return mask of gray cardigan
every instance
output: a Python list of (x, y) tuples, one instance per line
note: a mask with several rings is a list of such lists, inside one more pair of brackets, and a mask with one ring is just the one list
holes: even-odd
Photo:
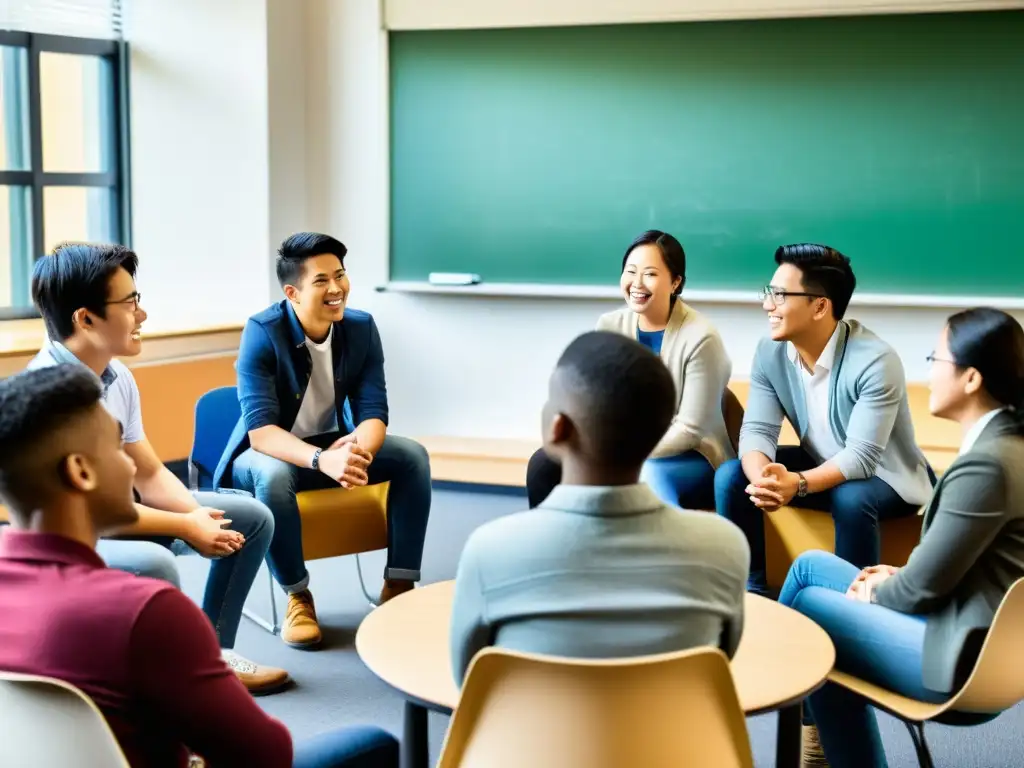
[[(830, 383), (829, 404), (829, 421), (834, 437), (843, 449), (830, 459), (848, 480), (871, 478), (879, 465), (892, 474), (908, 478), (907, 485), (913, 488), (911, 503), (924, 502), (932, 492), (927, 463), (915, 440), (902, 363), (892, 348), (857, 322), (841, 321)], [(788, 419), (802, 440), (807, 434), (808, 412), (800, 373), (788, 357), (786, 344), (766, 338), (760, 341), (755, 354), (747, 406), (740, 434), (739, 453), (741, 457), (751, 451), (761, 452), (774, 461), (783, 417)]]
[[(731, 377), (732, 365), (718, 332), (708, 319), (679, 299), (675, 299), (663, 339), (660, 356), (672, 376), (676, 388), (677, 412), (667, 432), (652, 452), (652, 458), (673, 456), (696, 449), (716, 470), (724, 461), (736, 457), (722, 412), (722, 397)], [(628, 307), (600, 316), (596, 329), (618, 333), (637, 340), (639, 316)]]
[(1024, 572), (1024, 441), (1011, 413), (1000, 413), (985, 427), (974, 446), (954, 461), (939, 482), (924, 514), (922, 537), (905, 566), (873, 590), (875, 603), (904, 613), (928, 615), (923, 654), (923, 684), (936, 692), (951, 692), (960, 681), (955, 680), (959, 658), (972, 631), (988, 629), (1003, 595)]
[(557, 486), (539, 508), (490, 521), (473, 531), (459, 561), (451, 623), (451, 658), (456, 681), (461, 682), (474, 654), (490, 644), (527, 652), (583, 658), (623, 657), (673, 651), (704, 645), (720, 647), (731, 657), (742, 634), (744, 596), (750, 556), (747, 541), (738, 527), (716, 514), (686, 511), (664, 504), (645, 484), (617, 487)]

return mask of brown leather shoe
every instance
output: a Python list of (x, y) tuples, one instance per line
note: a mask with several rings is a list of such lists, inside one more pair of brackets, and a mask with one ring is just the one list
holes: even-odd
[(290, 678), (286, 670), (257, 664), (245, 658), (230, 650), (222, 650), (222, 656), (225, 662), (232, 670), (250, 693), (255, 696), (278, 692), (290, 683)]
[(323, 640), (316, 616), (314, 603), (311, 593), (307, 590), (289, 595), (285, 616), (281, 629), (281, 638), (289, 646), (307, 649), (317, 646)]
[(415, 582), (408, 580), (385, 580), (379, 598), (379, 604), (383, 604), (395, 597), (411, 590), (415, 588)]
[(829, 766), (821, 745), (817, 727), (813, 725), (803, 725), (801, 737), (802, 747), (800, 764), (801, 768), (828, 768)]

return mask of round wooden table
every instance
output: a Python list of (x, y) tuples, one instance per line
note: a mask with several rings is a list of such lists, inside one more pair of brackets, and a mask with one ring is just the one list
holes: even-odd
[[(371, 672), (402, 694), (405, 700), (402, 768), (426, 768), (429, 760), (426, 710), (450, 714), (459, 700), (459, 691), (454, 681), (450, 658), (449, 629), (455, 581), (446, 581), (410, 591), (373, 610), (362, 622), (355, 637), (356, 650)], [(819, 626), (797, 612), (763, 597), (746, 595), (744, 632), (731, 666), (741, 705), (748, 716), (778, 710), (776, 767), (799, 766), (800, 742), (800, 701), (823, 684), (835, 661), (835, 652), (831, 640)]]

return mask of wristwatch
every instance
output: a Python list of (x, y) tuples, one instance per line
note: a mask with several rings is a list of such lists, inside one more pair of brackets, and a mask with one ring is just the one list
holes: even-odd
[(804, 497), (808, 494), (808, 489), (807, 482), (804, 476), (801, 472), (796, 472), (799, 479), (799, 483), (797, 493), (797, 497)]
[(311, 463), (311, 468), (315, 471), (319, 471), (319, 460), (323, 449), (317, 448), (313, 456)]

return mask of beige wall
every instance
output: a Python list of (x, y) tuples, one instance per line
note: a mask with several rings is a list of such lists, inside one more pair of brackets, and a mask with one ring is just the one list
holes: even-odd
[(134, 245), (140, 256), (139, 288), (144, 295), (151, 328), (181, 327), (240, 322), (250, 313), (266, 305), (270, 289), (267, 264), (270, 252), (270, 203), (267, 6), (265, 0), (134, 0), (127, 4), (126, 31), (131, 47), (132, 198)]

